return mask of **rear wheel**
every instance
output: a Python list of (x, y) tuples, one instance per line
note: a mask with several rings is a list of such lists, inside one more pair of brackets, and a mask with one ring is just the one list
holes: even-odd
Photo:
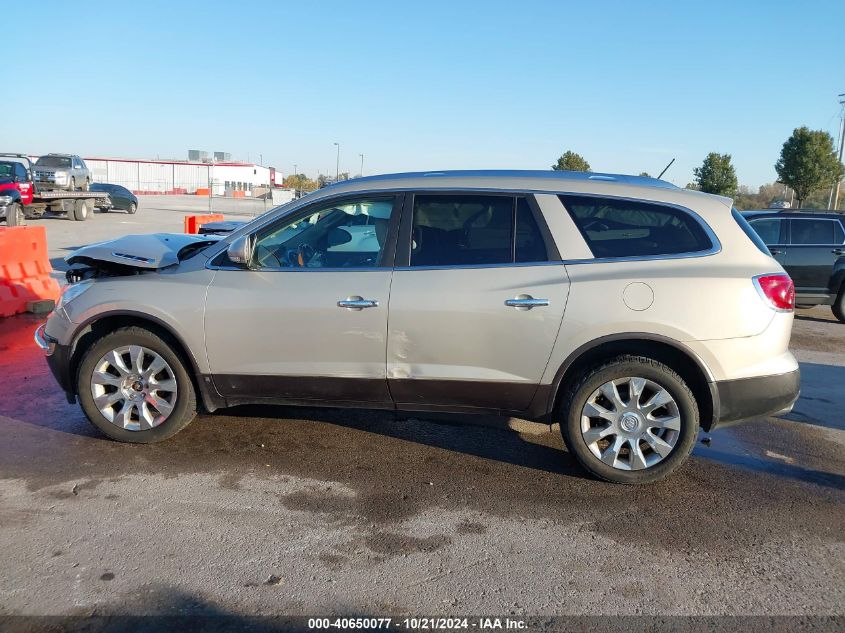
[(845, 323), (845, 283), (840, 290), (831, 308), (834, 315), (840, 322)]
[(74, 201), (73, 212), (73, 219), (77, 221), (84, 221), (88, 219), (89, 215), (90, 208), (89, 207), (91, 203), (87, 200), (83, 199), (78, 199)]
[(106, 435), (116, 440), (135, 443), (153, 443), (169, 438), (185, 428), (196, 417), (197, 407), (194, 386), (183, 361), (167, 342), (152, 332), (138, 327), (126, 327), (118, 330), (102, 338), (84, 353), (77, 377), (77, 387), (80, 403), (89, 420)]
[(565, 396), (562, 408), (561, 432), (568, 448), (585, 468), (596, 476), (611, 482), (629, 484), (647, 483), (662, 479), (686, 460), (694, 445), (699, 426), (698, 406), (693, 394), (681, 377), (667, 365), (643, 356), (621, 356), (585, 371)]
[(90, 187), (90, 180), (86, 178), (86, 179), (82, 186), (81, 190), (84, 191), (89, 191)]

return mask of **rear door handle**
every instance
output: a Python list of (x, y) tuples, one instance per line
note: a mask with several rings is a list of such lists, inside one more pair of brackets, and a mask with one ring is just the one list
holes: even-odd
[(379, 307), (379, 302), (375, 300), (364, 299), (360, 296), (350, 296), (346, 299), (337, 301), (337, 306), (341, 308), (345, 308), (349, 310), (359, 311), (365, 308)]
[(506, 306), (515, 308), (522, 311), (529, 310), (535, 307), (543, 307), (549, 305), (549, 299), (534, 298), (529, 295), (519, 295), (512, 299), (508, 299), (504, 302)]
[(831, 250), (831, 253), (838, 255), (845, 255), (845, 249), (841, 248), (835, 248)]
[(770, 253), (773, 255), (779, 255), (783, 254), (783, 250), (775, 248), (770, 248)]

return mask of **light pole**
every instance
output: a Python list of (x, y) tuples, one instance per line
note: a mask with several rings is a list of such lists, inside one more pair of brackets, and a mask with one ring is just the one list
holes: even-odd
[[(839, 102), (842, 107), (840, 128), (840, 145), (838, 155), (841, 164), (843, 157), (843, 149), (845, 149), (845, 99), (841, 99), (845, 97), (845, 93), (838, 95), (841, 98)], [(837, 210), (840, 192), (841, 179), (836, 181), (832, 194), (831, 199), (832, 205), (829, 201), (829, 209)]]
[(364, 174), (363, 170), (364, 160), (364, 154), (362, 153), (360, 154), (359, 155), (361, 160), (360, 171), (360, 175), (362, 178)]
[(297, 186), (298, 182), (298, 177), (297, 164), (294, 164), (294, 194), (295, 198), (298, 198), (298, 190)]
[(336, 143), (332, 143), (337, 147), (336, 164), (336, 177), (335, 182), (338, 182), (339, 176), (339, 160), (340, 146), (338, 142), (334, 142)]

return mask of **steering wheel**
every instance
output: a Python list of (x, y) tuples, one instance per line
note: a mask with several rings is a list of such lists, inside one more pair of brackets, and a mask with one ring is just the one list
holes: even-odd
[(315, 250), (310, 244), (304, 243), (298, 246), (295, 250), (290, 250), (286, 253), (289, 264), (293, 267), (297, 267), (304, 268), (317, 252)]

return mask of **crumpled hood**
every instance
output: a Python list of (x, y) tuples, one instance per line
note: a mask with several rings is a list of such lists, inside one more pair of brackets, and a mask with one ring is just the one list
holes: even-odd
[(69, 264), (89, 264), (99, 261), (145, 269), (159, 269), (179, 263), (179, 251), (190, 245), (200, 243), (209, 243), (219, 240), (221, 236), (211, 235), (175, 234), (158, 233), (143, 235), (129, 235), (113, 240), (96, 243), (80, 248), (64, 259)]

